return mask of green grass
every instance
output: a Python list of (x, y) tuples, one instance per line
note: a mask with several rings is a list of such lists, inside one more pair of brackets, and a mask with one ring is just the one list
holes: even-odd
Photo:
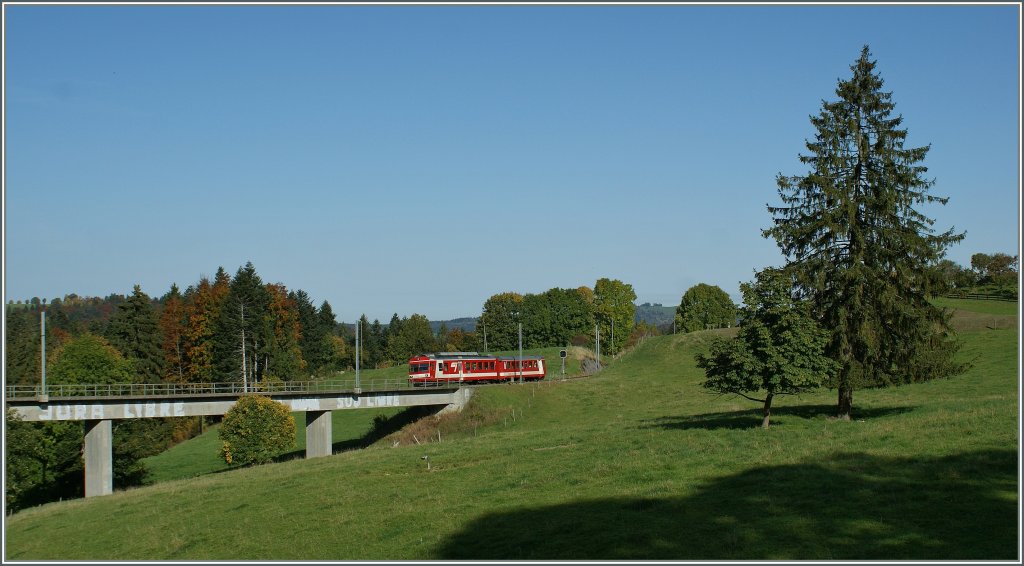
[(958, 299), (942, 297), (932, 298), (933, 303), (939, 306), (978, 313), (997, 315), (1018, 315), (1018, 303), (1014, 301), (992, 300)]
[[(219, 424), (210, 427), (197, 437), (177, 445), (162, 453), (143, 459), (149, 472), (147, 483), (151, 484), (225, 471), (231, 468), (219, 457), (220, 445)], [(332, 446), (335, 453), (362, 447), (362, 441), (372, 430), (374, 417), (381, 415), (389, 419), (395, 417), (403, 410), (398, 408), (382, 408), (373, 410), (332, 411)], [(280, 455), (278, 460), (285, 460), (305, 457), (305, 413), (292, 413), (296, 426), (296, 437), (294, 446)]]
[[(162, 453), (143, 459), (149, 473), (146, 483), (151, 484), (225, 471), (231, 468), (219, 456), (221, 442), (219, 438), (219, 425), (214, 425), (198, 437), (177, 445)], [(333, 453), (361, 448), (372, 429), (374, 417), (380, 415), (392, 420), (394, 427), (403, 423), (402, 408), (383, 408), (376, 410), (345, 410), (332, 412), (332, 431)], [(408, 377), (407, 365), (399, 365), (392, 368), (360, 370), (361, 380), (368, 383), (372, 380), (393, 380)], [(305, 457), (305, 444), (304, 413), (292, 413), (296, 423), (296, 438), (294, 446), (280, 455), (279, 460)], [(524, 355), (543, 355), (548, 363), (547, 380), (557, 380), (562, 378), (559, 348), (524, 350)], [(580, 350), (569, 349), (574, 355), (566, 356), (566, 378), (580, 376)], [(517, 352), (500, 352), (498, 355), (517, 355)]]
[(797, 398), (777, 398), (772, 428), (762, 431), (756, 403), (705, 393), (692, 355), (706, 343), (710, 332), (652, 338), (592, 378), (479, 388), (464, 414), (416, 423), (442, 433), (418, 437), (423, 443), (392, 447), (395, 436), (366, 449), (313, 460), (296, 460), (172, 481), (93, 499), (49, 504), (7, 518), (7, 560), (464, 560), (717, 560), (1014, 560), (1018, 558), (1018, 406), (1017, 329), (964, 331), (962, 357), (976, 361), (968, 372), (956, 378), (888, 389), (856, 391), (853, 422), (834, 421), (835, 393), (827, 390)]

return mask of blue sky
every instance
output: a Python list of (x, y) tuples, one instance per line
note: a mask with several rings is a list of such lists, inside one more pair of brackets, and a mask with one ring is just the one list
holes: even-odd
[(135, 283), (152, 296), (252, 261), (263, 279), (330, 301), (340, 321), (421, 313), (433, 320), (476, 315), (490, 294), (590, 285), (603, 276), (632, 283), (640, 301), (676, 305), (687, 288), (701, 282), (718, 285), (739, 300), (738, 286), (760, 268), (783, 263), (774, 242), (759, 235), (771, 223), (765, 205), (778, 203), (775, 175), (805, 173), (797, 158), (813, 131), (809, 122), (867, 43), (909, 132), (908, 145), (932, 145), (926, 164), (936, 181), (932, 194), (951, 197), (948, 206), (925, 208), (941, 230), (954, 226), (968, 235), (947, 257), (967, 266), (973, 252), (1017, 253), (1019, 229), (1019, 9), (1017, 5), (845, 6), (41, 6), (5, 4), (4, 300), (130, 292)]

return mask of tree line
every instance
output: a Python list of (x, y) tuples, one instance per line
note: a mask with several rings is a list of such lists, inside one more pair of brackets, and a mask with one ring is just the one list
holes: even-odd
[[(478, 339), (484, 339), (488, 350), (502, 351), (513, 350), (519, 347), (519, 329), (521, 324), (523, 348), (532, 348), (575, 345), (592, 346), (599, 333), (603, 353), (619, 353), (634, 335), (637, 325), (634, 320), (636, 295), (631, 285), (616, 279), (600, 278), (593, 287), (583, 286), (573, 289), (553, 288), (538, 294), (522, 294), (514, 292), (504, 292), (493, 295), (485, 301), (477, 326)], [(653, 328), (642, 324), (643, 332), (653, 332)]]

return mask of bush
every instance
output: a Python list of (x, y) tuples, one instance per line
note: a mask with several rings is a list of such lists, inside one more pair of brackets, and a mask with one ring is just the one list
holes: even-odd
[(295, 422), (287, 406), (262, 395), (248, 395), (240, 398), (224, 417), (220, 431), (220, 438), (223, 444), (219, 455), (230, 465), (259, 464), (266, 463), (285, 450), (294, 446), (295, 430)]

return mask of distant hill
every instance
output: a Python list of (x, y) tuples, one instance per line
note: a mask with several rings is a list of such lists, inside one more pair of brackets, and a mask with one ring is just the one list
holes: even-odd
[(634, 320), (637, 322), (643, 322), (654, 325), (671, 325), (674, 319), (675, 313), (675, 306), (664, 306), (658, 303), (645, 303), (637, 305)]
[(466, 332), (470, 332), (475, 330), (477, 319), (474, 317), (465, 317), (444, 321), (430, 321), (430, 325), (433, 332), (437, 333), (439, 328), (442, 323), (445, 324), (449, 331), (455, 328), (459, 328)]

